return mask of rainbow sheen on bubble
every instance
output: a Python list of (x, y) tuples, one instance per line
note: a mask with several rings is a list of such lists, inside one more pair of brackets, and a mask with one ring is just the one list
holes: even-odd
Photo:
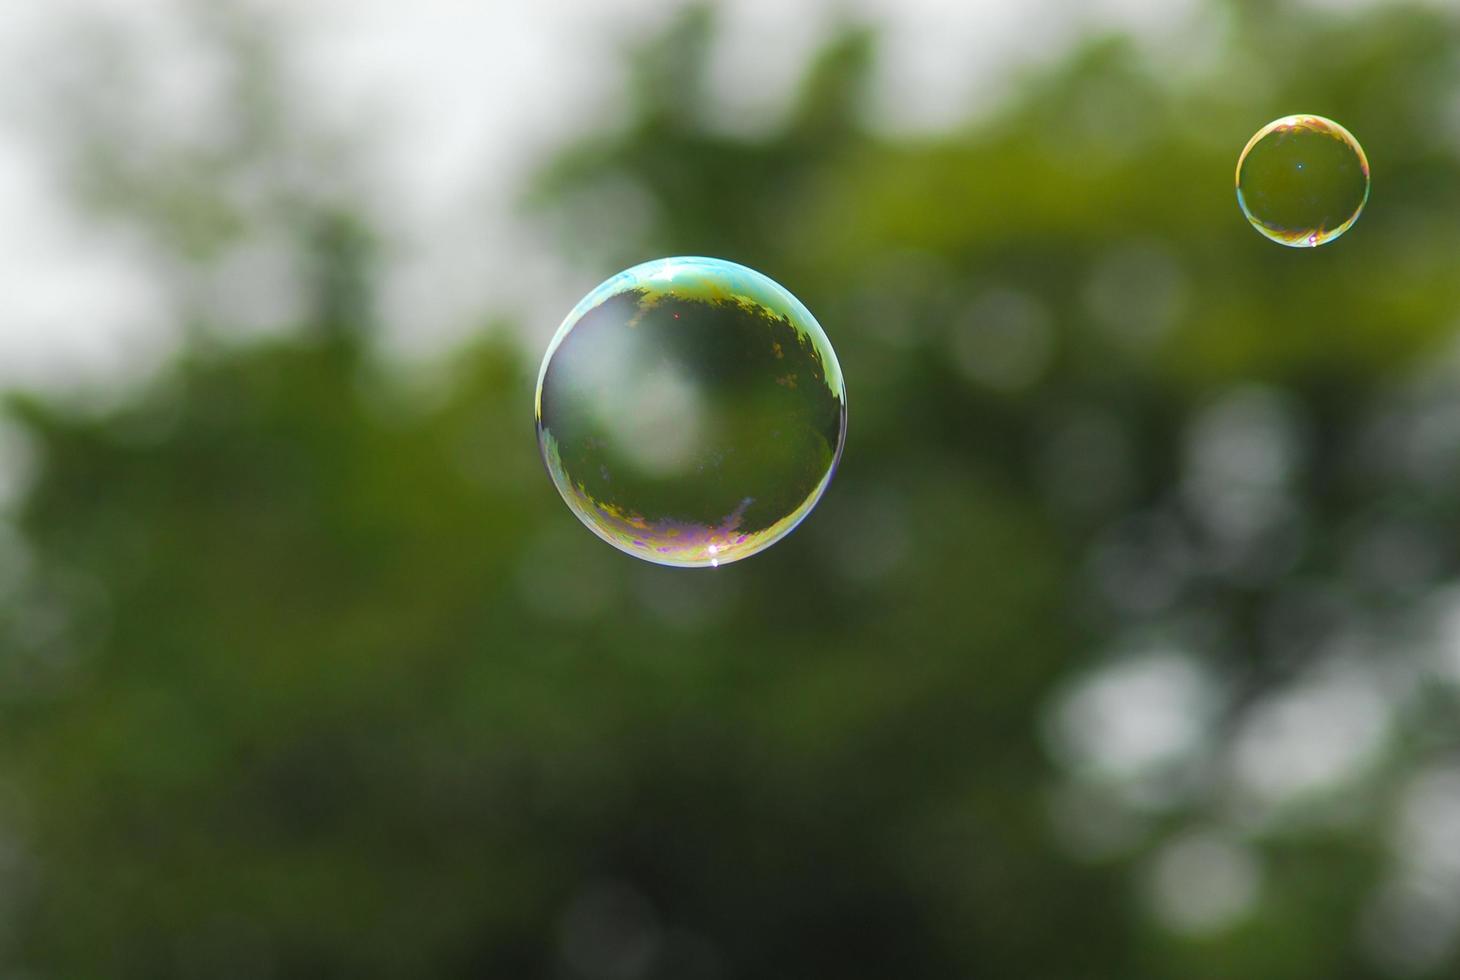
[(1315, 247), (1335, 240), (1355, 224), (1367, 200), (1370, 188), (1370, 168), (1362, 147), (1348, 130), (1332, 120), (1317, 115), (1293, 115), (1277, 119), (1258, 130), (1242, 151), (1237, 165), (1236, 182), (1239, 205), (1253, 227), (1270, 240), (1290, 247)]
[(763, 551), (794, 529), (816, 505), (832, 479), (845, 438), (846, 403), (843, 379), (832, 345), (811, 313), (787, 289), (760, 273), (729, 261), (700, 257), (674, 257), (650, 261), (621, 272), (594, 289), (569, 313), (548, 347), (537, 382), (536, 415), (539, 448), (554, 483), (571, 510), (594, 533), (623, 552), (659, 564), (691, 567), (723, 565)]

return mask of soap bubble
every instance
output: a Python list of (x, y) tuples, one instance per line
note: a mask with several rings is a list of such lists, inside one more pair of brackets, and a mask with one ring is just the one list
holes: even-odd
[(1237, 196), (1244, 215), (1261, 234), (1273, 241), (1292, 247), (1315, 247), (1338, 238), (1354, 224), (1367, 201), (1370, 185), (1369, 165), (1360, 143), (1340, 124), (1316, 115), (1292, 115), (1269, 122), (1251, 138), (1238, 160), (1236, 176)]
[(569, 314), (548, 346), (536, 388), (538, 446), (555, 485), (572, 511), (599, 537), (630, 555), (669, 566), (715, 566), (757, 554), (790, 532), (814, 507), (832, 478), (844, 442), (846, 411), (843, 377), (831, 345), (813, 316), (790, 292), (758, 272), (725, 260), (676, 256), (648, 262), (619, 273), (589, 293)]

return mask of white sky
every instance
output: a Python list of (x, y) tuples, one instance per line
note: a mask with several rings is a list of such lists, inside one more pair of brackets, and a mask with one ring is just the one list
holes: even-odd
[[(613, 119), (624, 93), (622, 51), (629, 40), (652, 35), (680, 4), (677, 0), (484, 0), (314, 0), (253, 0), (289, 25), (305, 112), (340, 129), (369, 132), (367, 170), (394, 235), (383, 295), (391, 344), (403, 352), (433, 352), (459, 339), (485, 311), (517, 314), (544, 338), (580, 293), (614, 270), (567, 273), (511, 219), (511, 204), (525, 174), (554, 147), (599, 119)], [(188, 98), (208, 66), (179, 47), (172, 0), (0, 0), (0, 384), (92, 385), (144, 373), (171, 349), (168, 299), (138, 245), (77, 215), (63, 196), (34, 123), (4, 93), (24, 95), (37, 72), (63, 53), (68, 25), (104, 16), (126, 26), (157, 58), (159, 114), (185, 120)], [(880, 124), (896, 129), (932, 129), (996, 102), (1019, 66), (1057, 53), (1093, 24), (1119, 24), (1157, 42), (1178, 32), (1193, 13), (1192, 0), (728, 0), (722, 4), (723, 32), (708, 69), (725, 117), (749, 128), (774, 116), (828, 25), (847, 18), (882, 24), (886, 31), (874, 102)]]

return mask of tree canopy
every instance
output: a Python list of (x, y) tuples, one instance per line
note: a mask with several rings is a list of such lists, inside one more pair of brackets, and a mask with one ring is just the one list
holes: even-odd
[[(148, 229), (185, 271), (258, 230), (229, 210), (232, 188), (256, 179), (294, 239), (315, 291), (307, 323), (244, 343), (198, 306), (184, 354), (145, 389), (103, 408), (19, 392), (8, 403), (35, 467), (0, 528), (0, 960), (17, 977), (128, 977), (855, 978), (1086, 977), (1285, 980), (1454, 975), (1460, 916), (1460, 377), (1453, 330), (1460, 307), (1460, 142), (1453, 133), (1460, 17), (1435, 7), (1396, 5), (1338, 14), (1278, 2), (1213, 4), (1216, 39), (1200, 59), (1100, 36), (1027, 79), (1000, 109), (939, 136), (887, 136), (862, 115), (878, 34), (858, 26), (827, 40), (779, 123), (753, 136), (720, 124), (703, 72), (714, 11), (695, 7), (637, 53), (632, 107), (544, 164), (526, 199), (593, 282), (657, 254), (719, 255), (761, 270), (793, 289), (826, 327), (847, 379), (850, 419), (842, 470), (806, 524), (763, 556), (710, 572), (660, 569), (617, 554), (579, 527), (541, 470), (530, 421), (537, 358), (494, 313), (426, 396), (373, 342), (375, 250), (390, 234), (347, 189), (300, 186), (278, 162), (289, 151), (259, 38), (245, 35), (237, 96), (246, 140), (218, 157), (126, 170), (112, 134), (83, 120), (77, 169), (101, 206)], [(1282, 249), (1252, 233), (1232, 200), (1235, 154), (1261, 123), (1300, 110), (1337, 118), (1362, 141), (1375, 171), (1369, 210), (1341, 241), (1313, 251)]]

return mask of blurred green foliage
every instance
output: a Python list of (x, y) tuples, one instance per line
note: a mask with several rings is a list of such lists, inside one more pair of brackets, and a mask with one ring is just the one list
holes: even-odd
[[(10, 399), (37, 466), (4, 531), (0, 626), (0, 918), (7, 971), (25, 977), (840, 978), (1345, 978), (1455, 974), (1453, 945), (1416, 957), (1444, 901), (1405, 917), (1380, 899), (1398, 873), (1391, 832), (1410, 780), (1460, 752), (1456, 686), (1423, 661), (1414, 631), (1457, 571), (1460, 453), (1449, 348), (1460, 303), (1460, 145), (1452, 131), (1460, 21), (1437, 8), (1397, 6), (1340, 17), (1267, 2), (1214, 5), (1210, 51), (1153, 53), (1121, 37), (1092, 38), (1063, 62), (1024, 79), (997, 113), (935, 138), (881, 136), (861, 117), (877, 36), (852, 28), (822, 49), (782, 122), (760, 136), (727, 135), (701, 71), (714, 16), (694, 9), (640, 53), (630, 116), (545, 167), (529, 199), (593, 282), (661, 253), (714, 254), (759, 268), (796, 291), (828, 329), (849, 383), (850, 427), (842, 471), (806, 525), (764, 556), (710, 573), (675, 572), (621, 557), (577, 525), (540, 469), (529, 411), (536, 359), (500, 324), (455, 358), (428, 397), (372, 347), (375, 227), (350, 198), (273, 185), (316, 283), (313, 320), (284, 337), (240, 345), (204, 328), (149, 390), (100, 412), (37, 396)], [(1339, 119), (1366, 145), (1376, 185), (1367, 213), (1342, 242), (1310, 253), (1279, 248), (1253, 234), (1232, 199), (1234, 156), (1259, 124), (1299, 110)], [(1409, 680), (1385, 694), (1383, 736), (1360, 767), (1315, 791), (1252, 801), (1241, 776), (1264, 704), (1330, 660)], [(1081, 683), (1153, 643), (1197, 666), (1220, 706), (1196, 743), (1152, 773), (1086, 769), (1057, 733)], [(190, 263), (246, 227), (219, 219), (233, 170), (278, 162), (266, 88), (239, 87), (262, 136), (228, 158), (131, 171), (111, 193)], [(1150, 891), (1164, 866), (1198, 897), (1217, 885), (1161, 857), (1190, 832), (1225, 834), (1259, 871), (1254, 893), (1232, 921), (1183, 932)], [(1072, 799), (1075, 821), (1131, 828), (1099, 853), (1071, 845), (1057, 814)], [(1202, 453), (1209, 432), (1237, 433), (1234, 455)]]

